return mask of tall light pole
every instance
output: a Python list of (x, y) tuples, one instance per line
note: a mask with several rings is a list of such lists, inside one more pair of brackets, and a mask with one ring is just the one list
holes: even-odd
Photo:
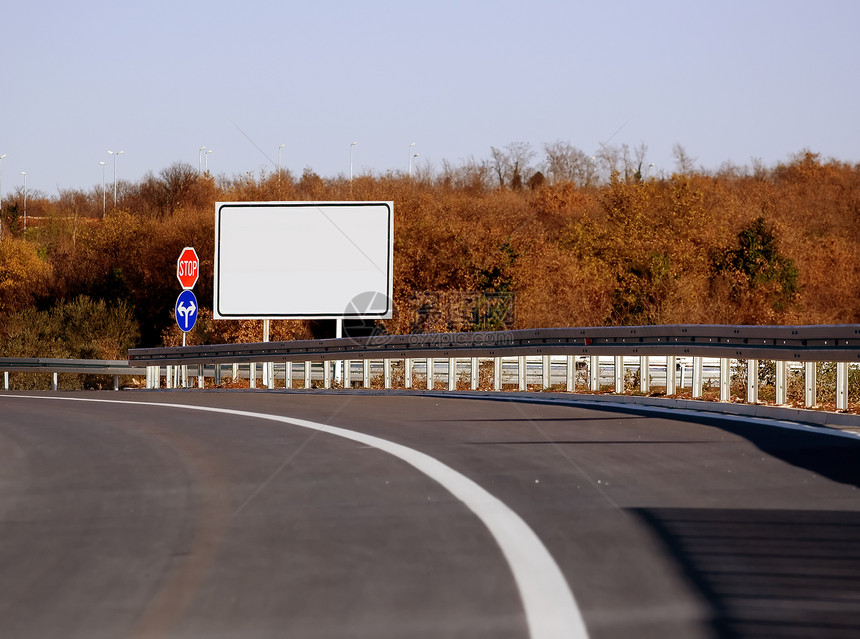
[(350, 146), (350, 181), (352, 181), (353, 177), (353, 147), (358, 144), (357, 143), (356, 141), (353, 141)]
[(114, 160), (114, 208), (117, 204), (117, 186), (116, 163), (117, 157), (125, 152), (122, 150), (115, 152), (111, 151), (113, 150), (108, 150), (107, 153), (113, 156)]
[(26, 172), (22, 171), (21, 174), (24, 178), (23, 199), (23, 208), (24, 218), (23, 225), (24, 231), (26, 231), (27, 217), (27, 191)]
[(413, 142), (409, 145), (409, 175), (411, 178), (412, 174), (412, 162), (413, 156), (412, 149), (416, 144), (417, 143)]
[(106, 192), (105, 181), (106, 163), (103, 161), (98, 161), (103, 170), (103, 177), (102, 181), (103, 191), (103, 218), (105, 217), (106, 211)]
[(207, 149), (204, 154), (204, 171), (207, 175), (208, 173), (208, 155), (214, 151), (211, 149)]
[(204, 146), (203, 146), (199, 149), (198, 154), (198, 174), (202, 173), (201, 172), (202, 159), (202, 155), (204, 151), (206, 148), (205, 144)]
[(277, 182), (279, 191), (280, 193), (281, 173), (281, 151), (285, 146), (285, 144), (280, 144), (278, 148), (278, 162), (277, 166), (278, 176), (278, 180)]
[(6, 154), (2, 154), (0, 157), (0, 239), (2, 239), (2, 159), (6, 157)]

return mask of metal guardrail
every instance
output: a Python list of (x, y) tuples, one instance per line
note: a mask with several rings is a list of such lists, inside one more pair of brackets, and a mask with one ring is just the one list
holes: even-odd
[[(847, 410), (849, 365), (860, 361), (860, 325), (792, 326), (674, 325), (658, 326), (531, 329), (512, 331), (379, 336), (353, 338), (139, 349), (129, 351), (129, 363), (149, 366), (148, 388), (160, 383), (160, 366), (166, 366), (167, 386), (187, 384), (187, 371), (181, 382), (176, 366), (198, 365), (201, 384), (204, 365), (215, 366), (214, 375), (220, 378), (220, 366), (226, 363), (239, 364), (248, 364), (252, 388), (256, 383), (255, 363), (263, 362), (263, 385), (274, 389), (275, 369), (272, 362), (283, 362), (284, 385), (292, 388), (293, 362), (303, 362), (304, 387), (311, 388), (311, 370), (314, 363), (345, 363), (345, 385), (350, 385), (350, 361), (364, 360), (363, 386), (370, 386), (369, 360), (383, 360), (384, 387), (390, 388), (391, 361), (404, 360), (405, 388), (411, 388), (414, 360), (425, 358), (424, 372), (428, 390), (434, 388), (435, 362), (448, 359), (447, 378), (449, 391), (456, 389), (457, 359), (471, 358), (472, 389), (476, 387), (479, 358), (494, 360), (493, 377), (494, 390), (501, 390), (502, 358), (517, 358), (517, 388), (526, 391), (527, 358), (542, 357), (543, 363), (542, 388), (549, 387), (551, 356), (566, 356), (566, 390), (575, 390), (576, 361), (585, 359), (589, 391), (600, 390), (599, 370), (601, 357), (613, 357), (615, 393), (624, 393), (625, 358), (637, 357), (641, 392), (649, 392), (651, 357), (665, 358), (666, 395), (676, 394), (676, 359), (692, 359), (693, 398), (702, 397), (702, 359), (719, 359), (720, 401), (730, 401), (731, 360), (746, 360), (747, 402), (758, 403), (758, 360), (776, 361), (776, 401), (785, 404), (790, 361), (804, 363), (805, 406), (816, 406), (815, 362), (836, 362), (836, 409)], [(331, 387), (332, 372), (327, 364), (323, 372), (324, 387)]]
[(9, 372), (53, 373), (52, 389), (57, 391), (58, 383), (57, 375), (61, 373), (101, 375), (114, 376), (114, 388), (118, 390), (119, 376), (144, 376), (148, 370), (142, 365), (133, 365), (127, 360), (64, 359), (57, 358), (0, 358), (0, 369), (4, 374), (4, 390), (9, 390)]
[(860, 325), (806, 326), (752, 326), (675, 325), (661, 326), (532, 329), (511, 331), (381, 336), (321, 340), (135, 349), (129, 351), (129, 364), (158, 365), (234, 362), (311, 361), (376, 358), (392, 359), (418, 357), (501, 357), (515, 355), (664, 355), (795, 361), (817, 361), (860, 362)]
[(747, 403), (758, 403), (758, 360), (776, 361), (776, 403), (785, 403), (790, 361), (803, 364), (805, 406), (816, 406), (816, 362), (836, 362), (836, 410), (847, 410), (849, 365), (860, 362), (860, 325), (790, 326), (674, 325), (660, 326), (529, 329), (512, 331), (407, 335), (377, 335), (372, 337), (134, 349), (130, 350), (128, 361), (0, 358), (0, 371), (4, 371), (6, 390), (9, 371), (52, 372), (56, 390), (58, 373), (113, 374), (118, 388), (118, 375), (146, 375), (146, 388), (160, 387), (163, 367), (168, 388), (188, 385), (188, 365), (197, 365), (198, 385), (202, 387), (204, 375), (216, 377), (221, 382), (221, 366), (232, 363), (235, 378), (238, 364), (247, 364), (251, 387), (256, 387), (256, 363), (263, 363), (263, 385), (273, 389), (276, 375), (274, 362), (283, 363), (281, 378), (286, 387), (293, 387), (293, 363), (303, 363), (304, 386), (310, 389), (313, 365), (321, 363), (323, 384), (327, 389), (338, 376), (337, 369), (345, 370), (344, 386), (352, 384), (350, 362), (363, 361), (360, 385), (370, 387), (370, 360), (381, 360), (385, 388), (391, 387), (392, 361), (402, 360), (405, 388), (412, 388), (413, 371), (423, 370), (428, 390), (434, 388), (438, 364), (448, 360), (444, 373), (449, 391), (457, 387), (458, 359), (468, 358), (472, 389), (477, 387), (479, 360), (493, 360), (493, 390), (502, 390), (503, 359), (516, 367), (516, 388), (526, 391), (529, 360), (542, 360), (540, 387), (550, 387), (552, 359), (564, 356), (566, 390), (575, 391), (577, 374), (585, 374), (589, 391), (601, 390), (601, 362), (611, 357), (615, 393), (625, 392), (625, 371), (631, 370), (626, 360), (638, 358), (639, 391), (647, 394), (654, 366), (650, 358), (664, 359), (665, 394), (674, 395), (677, 389), (676, 362), (691, 362), (692, 398), (703, 397), (703, 359), (719, 359), (719, 400), (730, 401), (731, 361), (746, 360)]

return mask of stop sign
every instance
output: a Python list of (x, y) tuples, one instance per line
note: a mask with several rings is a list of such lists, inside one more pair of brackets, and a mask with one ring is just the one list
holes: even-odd
[(192, 289), (198, 280), (199, 272), (199, 259), (193, 247), (185, 247), (182, 251), (177, 262), (177, 277), (183, 289), (188, 290)]

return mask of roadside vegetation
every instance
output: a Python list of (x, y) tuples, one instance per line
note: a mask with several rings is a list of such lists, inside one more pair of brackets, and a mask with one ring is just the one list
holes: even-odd
[[(717, 171), (697, 170), (682, 148), (676, 148), (677, 168), (672, 174), (656, 174), (645, 162), (645, 149), (606, 149), (595, 159), (565, 143), (546, 145), (542, 159), (525, 144), (492, 149), (491, 159), (444, 165), (437, 173), (419, 169), (414, 176), (396, 173), (325, 179), (308, 169), (299, 177), (286, 172), (218, 179), (179, 162), (136, 183), (119, 182), (117, 206), (109, 199), (104, 211), (101, 185), (88, 191), (65, 191), (54, 197), (28, 193), (25, 230), (22, 192), (5, 193), (0, 218), (0, 356), (124, 358), (128, 347), (178, 344), (182, 337), (171, 315), (179, 288), (174, 271), (182, 247), (194, 245), (201, 260), (201, 276), (195, 290), (203, 308), (188, 343), (261, 340), (260, 322), (212, 321), (211, 314), (215, 201), (322, 200), (392, 200), (395, 213), (395, 317), (378, 328), (392, 333), (538, 327), (658, 324), (860, 324), (860, 166), (831, 161), (806, 151), (775, 167), (723, 167)], [(330, 327), (295, 321), (272, 322), (272, 340), (303, 338), (324, 334)]]

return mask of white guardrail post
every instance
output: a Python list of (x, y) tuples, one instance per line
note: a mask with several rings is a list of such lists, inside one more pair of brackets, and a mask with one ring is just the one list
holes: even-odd
[(640, 363), (640, 387), (639, 389), (641, 393), (646, 394), (650, 392), (650, 365), (649, 356), (643, 355), (639, 357)]
[(595, 392), (599, 391), (599, 356), (589, 356), (588, 375), (589, 382), (588, 387), (590, 391)]
[(624, 358), (620, 355), (616, 355), (614, 358), (614, 392), (617, 394), (624, 394)]
[(758, 360), (754, 359), (747, 359), (747, 403), (754, 404), (758, 403), (759, 384), (758, 381)]
[(695, 400), (703, 396), (703, 357), (693, 356), (692, 387), (692, 396)]
[(848, 411), (849, 384), (849, 366), (847, 362), (838, 362), (836, 372), (836, 407), (837, 411)]
[(677, 393), (677, 356), (666, 356), (666, 395), (672, 396)]
[(814, 407), (817, 403), (817, 366), (815, 362), (806, 362), (804, 365), (804, 375), (805, 379), (804, 392), (804, 405), (808, 408)]
[(789, 361), (775, 361), (776, 375), (775, 386), (775, 405), (783, 405), (787, 403), (788, 393), (788, 383)]
[(720, 402), (731, 402), (731, 358), (720, 358)]

